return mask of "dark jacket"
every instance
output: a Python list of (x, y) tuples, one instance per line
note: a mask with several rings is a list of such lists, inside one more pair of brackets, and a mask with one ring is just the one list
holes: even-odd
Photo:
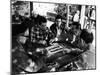
[[(57, 33), (57, 25), (55, 23), (51, 25), (50, 29), (53, 34), (53, 37), (56, 37)], [(65, 25), (63, 24), (61, 24), (60, 28), (62, 31), (63, 32), (65, 28)]]

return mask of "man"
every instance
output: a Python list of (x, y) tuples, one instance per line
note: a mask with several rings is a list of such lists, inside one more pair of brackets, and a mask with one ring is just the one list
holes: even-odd
[[(40, 15), (36, 11), (32, 11), (32, 16), (30, 17), (30, 20), (31, 20), (30, 25), (29, 25), (28, 36), (29, 36), (29, 40), (27, 42), (28, 44), (27, 43), (28, 47), (27, 48), (31, 48), (33, 43), (35, 48), (36, 46), (39, 47), (39, 45), (36, 45), (36, 44), (40, 44), (41, 43), (41, 45), (46, 45), (47, 32), (48, 32), (48, 28), (46, 27), (46, 23), (47, 21), (46, 18)], [(29, 44), (30, 43), (30, 45)], [(35, 44), (35, 43), (37, 43)]]
[(37, 23), (39, 24), (34, 25), (31, 30), (31, 40), (33, 43), (37, 43), (46, 44), (46, 41), (48, 29), (46, 26), (46, 23), (47, 21), (45, 17), (41, 17), (41, 20)]
[(71, 31), (73, 35), (73, 39), (72, 39), (71, 43), (73, 43), (79, 38), (81, 31), (81, 24), (77, 22), (73, 22), (71, 27)]
[(33, 61), (38, 65), (38, 67), (42, 68), (41, 67), (45, 64), (43, 64), (43, 59), (42, 61), (43, 57), (42, 59), (42, 54), (37, 51), (41, 48), (43, 48), (47, 46), (48, 35), (49, 31), (47, 27), (46, 26), (47, 20), (44, 16), (40, 16), (37, 21), (38, 21), (37, 23), (35, 18), (35, 20), (33, 19), (35, 22), (33, 22), (33, 24), (30, 29), (30, 38), (31, 39), (27, 40), (25, 47), (26, 45), (26, 51), (28, 54), (28, 55), (32, 60)]
[(92, 43), (94, 39), (93, 34), (89, 29), (83, 29), (80, 35), (80, 37), (82, 42), (83, 43), (79, 45), (85, 46), (84, 45), (85, 43), (88, 47), (89, 50), (90, 46)]
[[(93, 47), (92, 46), (93, 38), (94, 40), (93, 33), (89, 30), (85, 29), (81, 30), (80, 34), (78, 30), (77, 32), (76, 29), (74, 31), (76, 36), (76, 40), (71, 44), (73, 44), (75, 48), (74, 48), (70, 51), (68, 52), (72, 54), (72, 55), (79, 54), (78, 56), (78, 60), (75, 61), (76, 66), (77, 64), (78, 70), (89, 69), (95, 69), (95, 51)], [(78, 36), (78, 40), (77, 38)]]
[[(93, 34), (90, 30), (86, 29), (81, 30), (81, 33), (79, 35), (79, 39), (77, 39), (74, 43), (73, 41), (74, 46), (75, 46), (84, 52), (80, 55), (79, 61), (78, 59), (77, 64), (81, 69), (89, 69), (95, 68), (95, 52), (93, 47), (92, 46), (93, 38), (94, 40)], [(73, 52), (72, 50), (71, 52)], [(75, 51), (74, 52), (75, 54)], [(90, 68), (90, 67), (91, 67), (92, 68)]]
[(86, 29), (83, 29), (80, 35), (80, 39), (81, 39), (79, 44), (77, 45), (81, 48), (79, 49), (83, 49), (85, 51), (82, 55), (82, 59), (81, 60), (83, 61), (79, 62), (84, 65), (84, 69), (94, 69), (96, 65), (95, 64), (95, 49), (93, 47), (92, 43), (94, 39), (93, 34), (90, 30)]
[(30, 31), (30, 36), (29, 34), (30, 38), (26, 41), (25, 47), (26, 51), (32, 55), (32, 53), (36, 52), (37, 48), (43, 48), (47, 46), (48, 42), (48, 38), (49, 30), (46, 26), (46, 23), (47, 21), (45, 17), (41, 16), (41, 18), (38, 23), (34, 23), (33, 21), (33, 26), (31, 26)]
[(79, 22), (80, 16), (80, 11), (78, 9), (73, 17), (73, 22)]
[[(50, 29), (53, 34), (53, 38), (59, 37), (63, 31), (65, 26), (64, 25), (63, 23), (62, 25), (62, 17), (59, 15), (57, 15), (55, 19), (55, 23), (51, 25)], [(57, 40), (56, 38), (55, 40)]]

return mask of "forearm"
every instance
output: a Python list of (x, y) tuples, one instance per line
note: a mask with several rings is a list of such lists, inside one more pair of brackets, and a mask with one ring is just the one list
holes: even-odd
[(76, 37), (77, 36), (73, 35), (73, 41), (72, 39), (71, 43), (75, 42)]

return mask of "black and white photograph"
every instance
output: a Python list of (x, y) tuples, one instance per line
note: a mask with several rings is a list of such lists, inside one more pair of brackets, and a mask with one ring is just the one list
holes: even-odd
[(10, 49), (11, 55), (11, 75), (24, 75), (40, 73), (63, 72), (72, 71), (94, 70), (96, 70), (96, 5), (75, 4), (63, 3), (43, 2), (37, 1), (11, 0), (10, 5), (11, 32), (11, 51)]

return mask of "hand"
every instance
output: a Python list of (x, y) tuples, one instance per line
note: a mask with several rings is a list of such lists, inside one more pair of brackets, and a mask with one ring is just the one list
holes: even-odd
[(39, 41), (39, 43), (44, 44), (45, 46), (46, 42), (45, 40), (41, 40), (43, 41)]
[(84, 51), (82, 50), (81, 50), (78, 48), (72, 48), (71, 51), (82, 52)]
[(27, 39), (27, 37), (21, 36), (20, 35), (18, 39), (20, 43), (25, 44), (25, 43)]
[(53, 38), (55, 39), (51, 39), (50, 42), (51, 43), (56, 42), (54, 41), (58, 41), (58, 38)]
[(66, 41), (68, 41), (68, 38), (66, 38)]
[(49, 42), (51, 45), (54, 41), (54, 39), (51, 39)]
[(54, 39), (52, 39), (51, 38), (50, 43), (54, 42)]
[(65, 48), (64, 51), (66, 53), (70, 53), (71, 51), (71, 49)]
[(71, 41), (71, 43), (72, 45), (74, 41)]

